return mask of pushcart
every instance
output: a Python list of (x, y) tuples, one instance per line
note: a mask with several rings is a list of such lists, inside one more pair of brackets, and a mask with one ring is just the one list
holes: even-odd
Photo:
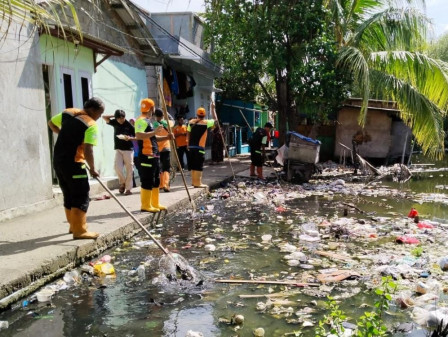
[(308, 182), (313, 174), (317, 171), (317, 164), (319, 160), (319, 154), (321, 142), (305, 136), (296, 132), (288, 132), (286, 136), (286, 147), (284, 165), (284, 169), (287, 181), (297, 183), (301, 183)]

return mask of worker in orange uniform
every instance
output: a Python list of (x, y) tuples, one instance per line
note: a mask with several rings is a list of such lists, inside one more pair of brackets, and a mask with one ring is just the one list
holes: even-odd
[[(170, 142), (169, 138), (164, 140), (158, 140), (157, 142), (159, 151), (160, 167), (160, 184), (159, 189), (163, 189), (166, 193), (170, 191), (170, 173), (171, 165), (170, 161), (171, 149)], [(160, 108), (156, 108), (154, 113), (156, 121), (152, 124), (156, 129), (159, 125), (163, 125), (163, 129), (159, 136), (167, 136), (169, 133), (168, 125), (166, 120), (163, 120), (163, 112)], [(172, 124), (170, 120), (170, 126)]]
[[(181, 167), (188, 170), (190, 169), (189, 153), (187, 150), (187, 125), (184, 124), (184, 117), (181, 115), (177, 117), (177, 125), (173, 128), (173, 132), (175, 139), (177, 152)], [(184, 155), (186, 156), (187, 164), (185, 168)]]
[(85, 162), (87, 162), (89, 171), (92, 177), (100, 177), (95, 167), (93, 146), (97, 144), (98, 134), (98, 128), (96, 122), (101, 116), (104, 111), (105, 107), (104, 103), (98, 98), (91, 98), (85, 102), (83, 109), (70, 108), (55, 116), (48, 122), (50, 129), (58, 135), (54, 150), (54, 158), (53, 163), (55, 172), (59, 181), (59, 185), (63, 193), (64, 205), (67, 221), (70, 225), (69, 232), (73, 234), (73, 239), (96, 239), (100, 234), (87, 231), (86, 215), (89, 205), (89, 192), (90, 188), (88, 178)]
[[(205, 147), (207, 136), (207, 132), (209, 128), (213, 128), (215, 125), (215, 120), (211, 119), (207, 120), (205, 119), (206, 113), (205, 109), (202, 107), (197, 109), (197, 118), (190, 120), (187, 129), (187, 142), (190, 155), (190, 166), (192, 179), (192, 183), (195, 188), (206, 188), (207, 185), (202, 184), (203, 165), (205, 160)], [(214, 103), (211, 106), (214, 114)]]
[(163, 126), (159, 125), (155, 130), (150, 120), (155, 110), (154, 101), (148, 98), (141, 100), (141, 114), (135, 122), (135, 134), (138, 141), (140, 150), (139, 157), (141, 165), (141, 211), (146, 212), (157, 212), (168, 209), (159, 203), (159, 194), (160, 176), (158, 141), (173, 139), (173, 135), (169, 134), (162, 136), (160, 135), (163, 130)]

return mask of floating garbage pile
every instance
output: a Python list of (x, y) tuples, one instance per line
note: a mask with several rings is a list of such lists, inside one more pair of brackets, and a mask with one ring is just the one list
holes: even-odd
[[(344, 179), (322, 179), (302, 185), (280, 184), (276, 181), (263, 182), (246, 179), (240, 179), (210, 193), (206, 199), (198, 202), (201, 206), (195, 214), (184, 211), (174, 216), (170, 221), (153, 229), (154, 235), (164, 243), (178, 263), (173, 264), (168, 256), (163, 257), (153, 242), (138, 236), (95, 260), (65, 274), (63, 278), (47, 286), (14, 308), (29, 317), (37, 318), (52, 315), (52, 311), (59, 310), (56, 298), (61, 297), (66, 305), (74, 306), (88, 294), (101, 294), (100, 299), (109, 298), (103, 305), (109, 308), (116, 306), (122, 311), (123, 302), (130, 313), (121, 322), (122, 326), (112, 324), (118, 313), (105, 319), (117, 333), (131, 332), (135, 335), (186, 336), (315, 336), (320, 320), (327, 311), (328, 295), (338, 302), (347, 315), (343, 323), (345, 330), (344, 336), (354, 336), (359, 316), (374, 309), (375, 289), (381, 287), (383, 277), (389, 276), (398, 285), (383, 316), (390, 334), (396, 336), (420, 330), (425, 333), (448, 320), (448, 307), (445, 294), (448, 290), (448, 224), (424, 218), (418, 211), (417, 196), (409, 190), (386, 187), (379, 182), (372, 183), (348, 182)], [(8, 331), (17, 325), (15, 318), (21, 315), (12, 315), (10, 320), (0, 318), (0, 326)], [(391, 201), (405, 203), (407, 209), (416, 206), (404, 215), (391, 208)], [(99, 312), (107, 316), (100, 304), (90, 306), (86, 298), (81, 305), (87, 306), (93, 316)], [(365, 199), (375, 204), (376, 212), (363, 211)], [(98, 335), (93, 332), (95, 322), (83, 327), (83, 334)], [(181, 265), (190, 272), (184, 276), (174, 265)]]
[[(297, 294), (286, 282), (293, 280), (299, 284), (308, 284), (312, 286), (300, 289), (300, 293), (319, 299), (329, 296), (341, 301), (379, 287), (383, 276), (390, 276), (398, 286), (390, 305), (404, 321), (411, 320), (416, 324), (401, 324), (395, 331), (414, 330), (418, 327), (432, 329), (443, 322), (448, 323), (448, 309), (443, 294), (448, 291), (448, 253), (447, 245), (448, 224), (418, 218), (418, 211), (414, 209), (408, 215), (362, 217), (362, 210), (353, 205), (342, 202), (345, 206), (352, 206), (361, 216), (342, 217), (342, 212), (326, 216), (309, 214), (306, 209), (293, 207), (295, 199), (320, 196), (329, 201), (338, 196), (390, 198), (410, 203), (420, 198), (409, 192), (383, 187), (378, 183), (366, 187), (361, 183), (349, 183), (339, 178), (333, 181), (305, 184), (301, 186), (266, 184), (262, 188), (256, 183), (241, 181), (213, 192), (213, 198), (225, 198), (231, 200), (251, 202), (269, 207), (278, 214), (277, 219), (287, 224), (288, 235), (262, 235), (257, 244), (261, 250), (277, 250), (284, 254), (282, 263), (291, 268), (269, 276), (251, 274), (250, 279), (254, 282), (272, 279), (285, 281), (286, 290), (274, 294), (283, 300), (276, 303), (266, 294), (267, 300), (256, 304), (255, 310), (283, 319), (288, 323), (310, 329), (318, 324), (313, 314), (318, 310), (317, 303), (297, 309), (298, 303), (287, 299)], [(241, 221), (234, 226), (251, 224)], [(347, 329), (346, 336), (356, 329)], [(395, 327), (389, 326), (391, 332)]]

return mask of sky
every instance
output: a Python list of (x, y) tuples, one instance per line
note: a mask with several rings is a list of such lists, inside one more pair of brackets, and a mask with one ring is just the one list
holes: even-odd
[(438, 37), (444, 33), (448, 33), (448, 0), (426, 0), (427, 16), (433, 20), (435, 37)]
[[(151, 12), (182, 12), (186, 11), (197, 12), (204, 12), (204, 0), (131, 0)], [(434, 28), (433, 37), (437, 38), (444, 33), (448, 32), (448, 0), (426, 0), (426, 15), (433, 20)]]

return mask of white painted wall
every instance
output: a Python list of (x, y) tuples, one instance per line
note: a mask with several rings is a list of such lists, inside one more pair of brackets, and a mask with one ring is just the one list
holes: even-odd
[(49, 152), (48, 136), (42, 75), (42, 65), (40, 61), (39, 38), (37, 34), (26, 27), (19, 27), (13, 24), (9, 29), (9, 33), (0, 45), (0, 72), (1, 76), (0, 87), (0, 144), (1, 160), (0, 189), (0, 220), (4, 219), (4, 211), (19, 208), (45, 201), (52, 198), (51, 166)]

